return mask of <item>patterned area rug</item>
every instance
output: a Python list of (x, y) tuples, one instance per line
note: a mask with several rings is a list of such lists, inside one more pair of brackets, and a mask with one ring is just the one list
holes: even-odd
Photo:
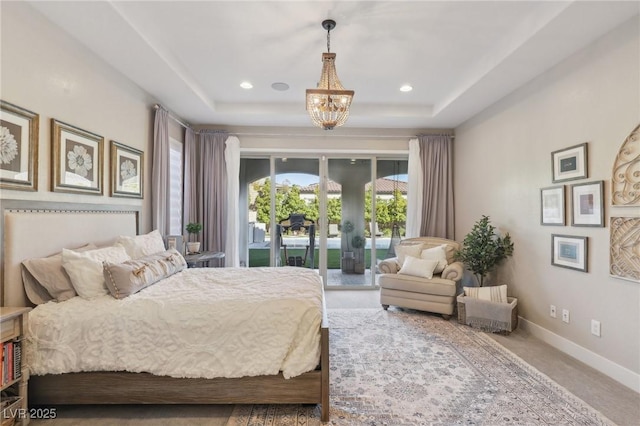
[[(414, 311), (371, 309), (330, 309), (331, 409), (331, 425), (500, 425), (507, 424), (530, 425), (614, 425), (608, 419), (483, 333), (436, 316)], [(321, 425), (319, 407), (312, 405), (246, 405), (236, 407), (228, 423), (232, 426), (287, 425)]]

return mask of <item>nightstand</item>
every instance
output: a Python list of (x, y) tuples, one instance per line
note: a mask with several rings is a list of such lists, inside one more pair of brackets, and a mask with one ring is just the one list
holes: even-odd
[(204, 264), (207, 266), (211, 266), (209, 262), (215, 259), (216, 263), (216, 267), (221, 267), (225, 257), (225, 253), (223, 252), (204, 251), (200, 253), (188, 254), (184, 256), (185, 259), (189, 268), (206, 266)]
[(2, 399), (2, 411), (1, 418), (3, 424), (8, 419), (15, 418), (18, 425), (25, 425), (29, 424), (28, 407), (28, 386), (29, 374), (24, 357), (24, 343), (23, 338), (27, 325), (29, 308), (23, 307), (1, 307), (0, 312), (0, 333), (2, 344), (1, 385)]

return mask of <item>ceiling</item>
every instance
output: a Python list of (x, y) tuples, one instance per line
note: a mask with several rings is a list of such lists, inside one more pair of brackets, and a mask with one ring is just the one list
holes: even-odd
[[(305, 110), (305, 89), (315, 87), (320, 76), (322, 53), (326, 51), (326, 32), (320, 24), (327, 17), (338, 22), (331, 34), (331, 51), (337, 54), (336, 67), (342, 85), (355, 92), (350, 118), (344, 127), (391, 128), (453, 128), (638, 13), (640, 2), (587, 1), (565, 2), (533, 1), (253, 1), (118, 1), (66, 2), (30, 2), (32, 6), (158, 100), (175, 115), (192, 124), (240, 126), (312, 126)], [(273, 90), (272, 83), (287, 83), (288, 91)], [(250, 91), (239, 87), (244, 80), (254, 84)], [(406, 83), (414, 87), (410, 93), (398, 89)]]

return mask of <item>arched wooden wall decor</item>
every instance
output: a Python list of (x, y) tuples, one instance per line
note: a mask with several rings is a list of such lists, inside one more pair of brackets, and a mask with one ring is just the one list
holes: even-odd
[(626, 139), (620, 149), (613, 166), (612, 179), (612, 187), (611, 194), (613, 206), (635, 206), (640, 205), (640, 125), (638, 125)]
[(610, 221), (611, 242), (610, 245), (610, 274), (615, 277), (640, 282), (640, 218), (618, 217), (612, 217)]
[[(634, 213), (640, 211), (640, 125), (638, 125), (625, 140), (620, 149), (613, 165), (611, 188), (612, 207), (619, 207), (632, 206), (636, 207)], [(610, 274), (615, 277), (640, 282), (640, 217), (610, 217)]]

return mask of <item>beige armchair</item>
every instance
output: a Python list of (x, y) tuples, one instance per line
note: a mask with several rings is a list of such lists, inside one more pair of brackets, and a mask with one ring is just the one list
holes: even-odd
[[(464, 268), (461, 262), (454, 261), (454, 253), (461, 248), (460, 243), (447, 239), (432, 237), (418, 237), (403, 240), (400, 244), (402, 248), (396, 249), (397, 257), (384, 260), (377, 266), (380, 272), (379, 283), (381, 288), (380, 297), (380, 302), (385, 310), (391, 305), (442, 314), (443, 318), (449, 319), (454, 311), (457, 293), (457, 282), (462, 279)], [(443, 245), (447, 264), (442, 271), (438, 273), (438, 269), (434, 272), (432, 278), (398, 273), (402, 267), (398, 258), (404, 257), (405, 251), (411, 251), (413, 255), (417, 254), (427, 259), (433, 255), (434, 249), (425, 254), (426, 249), (433, 249)], [(440, 249), (435, 249), (437, 253)], [(412, 246), (407, 248), (403, 246)]]

